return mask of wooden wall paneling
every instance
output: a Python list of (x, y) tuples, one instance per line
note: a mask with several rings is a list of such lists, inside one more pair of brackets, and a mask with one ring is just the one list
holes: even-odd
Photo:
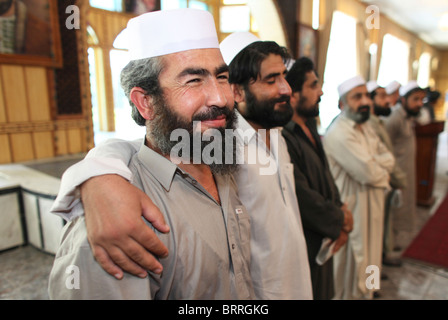
[(0, 77), (0, 123), (8, 122), (7, 121), (5, 105), (5, 98), (3, 92), (3, 83), (1, 75)]
[(40, 67), (25, 67), (25, 76), (29, 109), (30, 117), (30, 121), (49, 121), (51, 118), (49, 95), (49, 90), (47, 80), (47, 69)]
[(74, 128), (72, 129), (68, 129), (67, 131), (68, 145), (68, 153), (70, 154), (74, 154), (78, 153), (83, 152), (82, 145), (82, 139), (80, 131), (80, 129)]
[(24, 69), (22, 66), (12, 65), (1, 65), (1, 75), (3, 86), (3, 91), (5, 100), (7, 119), (8, 122), (24, 122), (29, 121), (29, 113), (27, 103), (25, 78), (24, 73)]
[(67, 134), (66, 130), (57, 130), (54, 132), (55, 140), (55, 150), (56, 156), (64, 155), (68, 154), (68, 149)]
[(4, 164), (5, 163), (10, 163), (12, 162), (11, 151), (9, 143), (8, 135), (6, 134), (1, 134), (0, 137), (0, 151), (1, 149), (0, 156), (0, 163)]
[(99, 42), (100, 47), (104, 42), (104, 26), (102, 22), (101, 15), (97, 10), (91, 9), (89, 13), (89, 23), (94, 30)]
[(33, 160), (34, 158), (34, 149), (32, 135), (31, 133), (15, 133), (10, 135), (10, 144), (12, 151), (12, 161), (17, 162)]
[(55, 148), (54, 144), (53, 133), (51, 132), (34, 132), (33, 135), (33, 139), (35, 154), (35, 158), (37, 159), (50, 158), (55, 156)]

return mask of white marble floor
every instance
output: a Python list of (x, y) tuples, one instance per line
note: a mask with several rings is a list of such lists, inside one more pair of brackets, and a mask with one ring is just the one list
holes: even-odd
[[(48, 299), (47, 289), (48, 277), (53, 261), (53, 256), (42, 252), (33, 247), (28, 245), (0, 253), (0, 300), (44, 300)], [(401, 267), (393, 267), (383, 266), (383, 271), (389, 278), (381, 282), (380, 296), (379, 300), (448, 300), (448, 269), (430, 267), (426, 265), (405, 260)], [(447, 131), (440, 135), (434, 194), (436, 201), (431, 208), (418, 207), (419, 223), (421, 228), (436, 210), (448, 191), (448, 146)], [(409, 235), (409, 244), (417, 234)]]

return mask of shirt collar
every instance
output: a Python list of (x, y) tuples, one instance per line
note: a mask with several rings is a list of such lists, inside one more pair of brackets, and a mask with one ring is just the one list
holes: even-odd
[(169, 190), (175, 174), (179, 168), (173, 163), (168, 159), (159, 154), (145, 145), (146, 139), (143, 139), (143, 142), (138, 153), (138, 158), (140, 162), (155, 178), (166, 190)]

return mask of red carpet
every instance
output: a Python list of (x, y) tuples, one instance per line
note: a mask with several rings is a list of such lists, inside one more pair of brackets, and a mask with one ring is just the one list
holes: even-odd
[(437, 210), (425, 225), (417, 236), (403, 254), (403, 258), (407, 258), (420, 261), (432, 265), (442, 267), (448, 269), (448, 195), (447, 195)]

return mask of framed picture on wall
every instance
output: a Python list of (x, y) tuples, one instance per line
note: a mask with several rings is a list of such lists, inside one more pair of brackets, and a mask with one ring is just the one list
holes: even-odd
[(298, 38), (297, 43), (298, 47), (297, 49), (298, 57), (302, 57), (304, 56), (310, 58), (313, 62), (317, 69), (318, 47), (318, 30), (315, 30), (310, 26), (299, 23), (297, 33)]
[(0, 2), (0, 63), (26, 64), (53, 67), (62, 67), (62, 56), (59, 27), (57, 0), (4, 0)]

